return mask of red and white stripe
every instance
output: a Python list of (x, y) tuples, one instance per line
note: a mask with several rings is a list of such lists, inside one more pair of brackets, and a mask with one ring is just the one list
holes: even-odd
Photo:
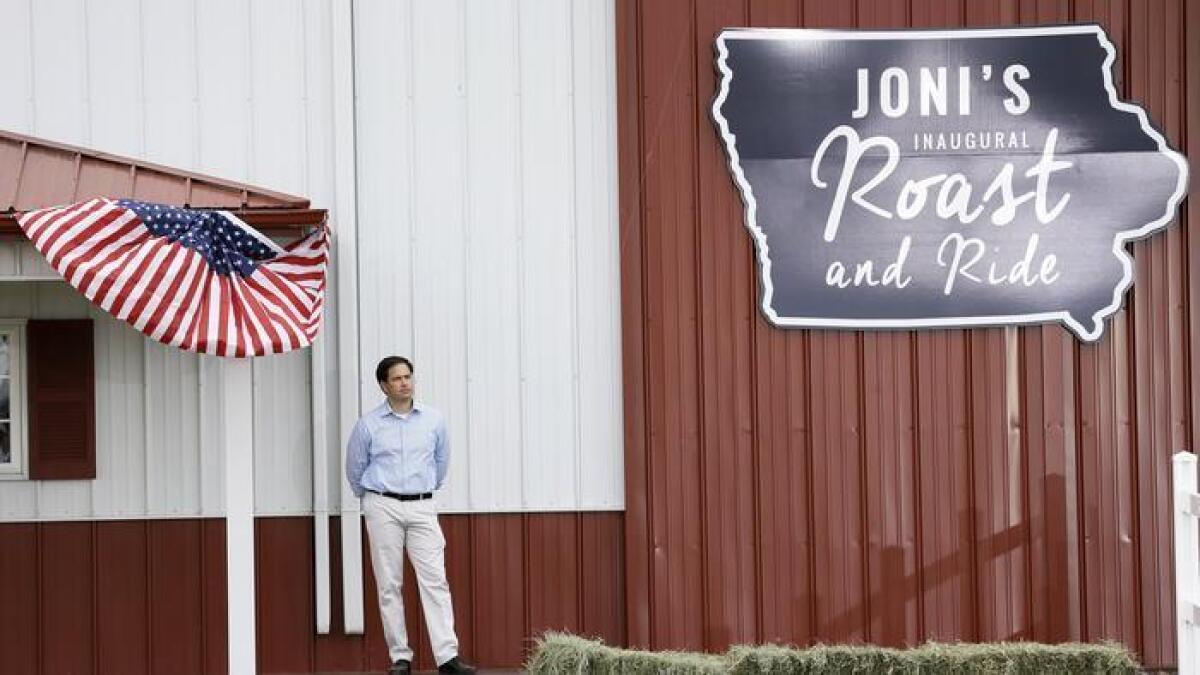
[(257, 270), (247, 278), (235, 272), (227, 276), (214, 273), (199, 253), (148, 231), (134, 212), (111, 200), (99, 198), (80, 203), (28, 212), (18, 221), (34, 246), (69, 284), (98, 306), (156, 341), (200, 353), (234, 358), (281, 353), (308, 346), (319, 332), (322, 320), (328, 258), (328, 232), (324, 226), (283, 249), (275, 245), (231, 214), (224, 213), (232, 222), (279, 252), (275, 258), (257, 263)]

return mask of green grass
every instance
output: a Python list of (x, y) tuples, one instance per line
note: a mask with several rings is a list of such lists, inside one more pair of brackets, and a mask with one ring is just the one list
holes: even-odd
[(601, 673), (638, 675), (654, 673), (687, 674), (733, 673), (743, 675), (762, 673), (892, 673), (900, 674), (955, 673), (1134, 673), (1139, 666), (1124, 646), (1112, 643), (1047, 645), (1035, 643), (952, 644), (928, 643), (917, 648), (903, 650), (872, 646), (819, 646), (803, 649), (775, 645), (735, 646), (722, 655), (675, 652), (649, 652), (614, 648), (599, 642), (561, 633), (548, 633), (539, 638), (526, 669), (535, 674)]

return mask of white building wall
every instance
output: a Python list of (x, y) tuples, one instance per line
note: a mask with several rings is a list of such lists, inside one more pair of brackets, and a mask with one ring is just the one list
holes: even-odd
[[(414, 357), (419, 395), (448, 412), (455, 449), (443, 506), (450, 510), (495, 511), (609, 509), (623, 508), (622, 428), (620, 387), (614, 10), (611, 3), (590, 1), (402, 2), (372, 0), (355, 3), (355, 45), (358, 109), (360, 371), (368, 374), (380, 357), (393, 353)], [(369, 375), (361, 384), (362, 405), (369, 408), (381, 399)]]
[[(448, 512), (623, 508), (622, 479), (613, 7), (608, 2), (397, 2), (374, 0), (354, 3), (357, 104), (359, 363), (338, 366), (334, 302), (327, 306), (328, 447), (333, 501), (342, 487), (337, 378), (358, 376), (362, 398), (345, 404), (369, 409), (379, 401), (372, 366), (385, 353), (409, 354), (417, 361), (420, 395), (449, 413), (454, 441), (453, 474), (441, 502)], [(0, 19), (10, 32), (0, 44), (0, 128), (308, 196), (318, 208), (334, 208), (334, 145), (330, 5), (324, 0), (171, 0), (0, 0)], [(0, 242), (0, 317), (93, 316), (97, 322), (97, 480), (78, 482), (0, 481), (0, 520), (217, 516), (223, 511), (223, 491), (216, 362), (147, 342), (131, 329), (95, 311), (62, 283), (12, 280), (50, 278), (25, 242)], [(307, 351), (254, 361), (256, 509), (260, 514), (299, 514), (312, 510), (310, 376)]]

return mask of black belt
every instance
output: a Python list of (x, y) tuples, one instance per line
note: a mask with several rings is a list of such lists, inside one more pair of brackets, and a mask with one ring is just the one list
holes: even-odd
[(433, 498), (433, 493), (405, 494), (387, 492), (383, 492), (372, 490), (367, 490), (370, 492), (402, 501), (413, 501), (429, 499)]

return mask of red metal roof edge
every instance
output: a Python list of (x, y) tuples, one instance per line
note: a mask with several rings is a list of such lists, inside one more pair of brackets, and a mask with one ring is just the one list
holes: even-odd
[[(327, 213), (323, 209), (300, 209), (269, 207), (256, 207), (247, 209), (219, 209), (233, 214), (257, 230), (269, 233), (292, 232), (318, 226), (327, 221)], [(25, 236), (17, 221), (22, 212), (11, 211), (0, 213), (0, 237), (17, 235)]]
[(161, 173), (178, 178), (199, 181), (243, 193), (243, 205), (247, 205), (246, 196), (258, 195), (281, 202), (292, 208), (308, 208), (311, 202), (306, 198), (204, 174), (184, 170), (113, 154), (35, 137), (27, 136), (6, 130), (0, 129), (0, 138), (82, 156), (108, 162)]
[[(242, 206), (222, 209), (233, 213), (250, 225), (262, 230), (273, 231), (291, 231), (320, 225), (328, 220), (325, 209), (313, 209), (309, 199), (238, 182), (57, 142), (0, 129), (0, 139), (33, 147), (74, 155), (77, 162), (82, 158), (128, 167), (134, 172), (143, 171), (155, 173), (185, 182), (189, 199), (193, 194), (193, 187), (207, 185), (237, 194)], [(16, 219), (23, 212), (12, 208), (10, 203), (8, 210), (0, 212), (0, 235), (20, 235), (21, 231)], [(251, 205), (251, 201), (273, 201), (279, 204)], [(184, 207), (193, 207), (187, 202), (172, 205)], [(193, 208), (216, 208), (197, 206)], [(38, 207), (53, 206), (45, 204)]]

